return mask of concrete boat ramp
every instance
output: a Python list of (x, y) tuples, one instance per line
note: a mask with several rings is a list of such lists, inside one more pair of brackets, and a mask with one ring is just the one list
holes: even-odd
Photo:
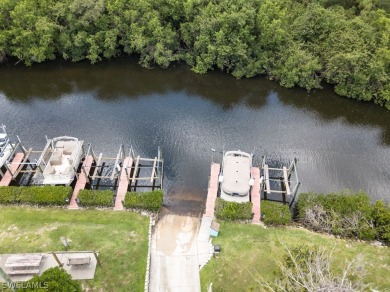
[(200, 292), (200, 281), (197, 240), (200, 221), (199, 218), (189, 215), (178, 215), (167, 213), (169, 214), (163, 214), (156, 226), (152, 238), (151, 261), (150, 286), (150, 291), (177, 291)]
[[(160, 214), (160, 219), (155, 227), (152, 235), (151, 254), (150, 291), (178, 292), (180, 291), (197, 292), (201, 291), (199, 270), (209, 261), (213, 254), (213, 247), (209, 239), (210, 230), (210, 226), (214, 216), (214, 206), (218, 188), (218, 182), (219, 164), (213, 164), (211, 170), (211, 174), (208, 192), (207, 206), (206, 209), (210, 211), (201, 218), (202, 213), (193, 211), (192, 213), (177, 212), (175, 213), (164, 208)], [(194, 210), (200, 210), (204, 202), (198, 201), (199, 206), (195, 206)], [(192, 201), (192, 205), (197, 203)]]

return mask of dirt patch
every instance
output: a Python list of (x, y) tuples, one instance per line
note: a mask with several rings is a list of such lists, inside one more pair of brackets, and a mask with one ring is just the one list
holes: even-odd
[(18, 230), (18, 227), (14, 225), (12, 225), (8, 227), (7, 230), (8, 231), (13, 231)]
[(50, 225), (42, 227), (35, 232), (35, 234), (40, 235), (41, 235), (46, 232), (52, 231), (58, 229), (59, 225), (55, 224), (56, 225)]

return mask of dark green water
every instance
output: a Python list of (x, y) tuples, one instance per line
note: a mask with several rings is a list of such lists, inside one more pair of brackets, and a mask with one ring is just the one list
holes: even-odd
[(284, 89), (273, 82), (258, 78), (246, 80), (237, 80), (230, 76), (215, 72), (204, 75), (196, 75), (183, 65), (168, 70), (140, 68), (134, 60), (120, 59), (92, 65), (85, 63), (49, 63), (30, 67), (7, 65), (0, 66), (0, 123), (4, 123), (13, 134), (18, 134), (27, 146), (40, 149), (45, 145), (45, 134), (49, 137), (68, 135), (77, 137), (91, 143), (97, 151), (115, 155), (120, 144), (132, 145), (140, 155), (155, 157), (159, 145), (163, 149), (165, 161), (165, 186), (169, 193), (165, 202), (172, 206), (184, 198), (188, 203), (201, 201), (205, 198), (211, 157), (211, 148), (239, 149), (254, 153), (258, 164), (262, 154), (282, 162), (296, 157), (303, 191), (327, 192), (346, 188), (366, 190), (374, 199), (390, 199), (390, 112), (376, 105), (357, 102), (336, 96), (330, 89), (310, 93), (296, 89)]

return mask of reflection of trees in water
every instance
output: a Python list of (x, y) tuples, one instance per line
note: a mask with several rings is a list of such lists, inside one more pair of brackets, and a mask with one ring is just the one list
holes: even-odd
[(390, 120), (388, 111), (376, 105), (350, 100), (337, 96), (329, 89), (320, 90), (309, 94), (302, 89), (285, 89), (275, 83), (262, 78), (243, 79), (238, 80), (227, 74), (212, 71), (204, 75), (192, 73), (186, 65), (177, 64), (166, 70), (158, 68), (150, 70), (140, 67), (134, 58), (119, 58), (112, 61), (104, 61), (92, 66), (87, 62), (71, 63), (63, 61), (49, 62), (31, 67), (4, 65), (0, 67), (1, 92), (5, 94), (8, 99), (21, 102), (29, 102), (33, 97), (48, 100), (60, 99), (64, 95), (79, 91), (83, 92), (93, 92), (98, 99), (109, 102), (125, 98), (137, 99), (142, 96), (156, 94), (162, 95), (171, 92), (185, 92), (189, 95), (194, 95), (211, 101), (226, 110), (238, 104), (244, 104), (254, 108), (260, 108), (266, 104), (268, 94), (273, 91), (277, 93), (282, 103), (298, 108), (316, 112), (319, 117), (327, 122), (341, 118), (345, 119), (349, 124), (360, 125), (378, 126), (383, 129), (382, 140), (386, 145), (390, 145)]
[(337, 95), (331, 90), (330, 86), (325, 86), (324, 90), (318, 90), (314, 92), (308, 93), (300, 89), (288, 89), (279, 87), (277, 91), (279, 96), (280, 101), (284, 104), (292, 106), (301, 109), (316, 113), (319, 118), (326, 122), (330, 122), (338, 119), (342, 119), (351, 125), (380, 127), (382, 130), (382, 134), (381, 138), (383, 143), (390, 146), (390, 112), (384, 108), (368, 102), (361, 102), (344, 98)]
[(254, 107), (260, 107), (264, 104), (267, 93), (267, 87), (254, 80), (238, 80), (226, 74), (214, 72), (204, 75), (195, 74), (189, 70), (187, 66), (179, 64), (167, 70), (157, 68), (150, 70), (140, 67), (134, 59), (126, 58), (113, 61), (106, 61), (92, 66), (86, 62), (73, 63), (58, 62), (39, 64), (29, 67), (20, 66), (16, 67), (6, 66), (0, 67), (0, 76), (3, 81), (0, 89), (8, 98), (16, 101), (27, 102), (32, 98), (49, 99), (57, 99), (64, 95), (77, 91), (94, 92), (99, 100), (114, 101), (120, 98), (131, 98), (135, 99), (141, 96), (183, 91), (190, 95), (196, 95), (211, 100), (227, 109), (238, 103), (244, 103)]

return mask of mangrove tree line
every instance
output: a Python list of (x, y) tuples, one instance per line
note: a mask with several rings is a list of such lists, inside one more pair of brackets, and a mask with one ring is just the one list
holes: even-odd
[(61, 58), (76, 61), (87, 59), (94, 63), (104, 58), (110, 58), (123, 54), (138, 54), (142, 65), (148, 67), (154, 64), (165, 67), (176, 61), (185, 61), (195, 72), (202, 73), (217, 69), (230, 73), (237, 78), (264, 75), (286, 87), (298, 86), (309, 90), (321, 87), (322, 82), (333, 84), (336, 92), (340, 95), (367, 101), (373, 101), (390, 109), (390, 22), (387, 0), (176, 0), (0, 0), (0, 61), (16, 59), (28, 64)]

